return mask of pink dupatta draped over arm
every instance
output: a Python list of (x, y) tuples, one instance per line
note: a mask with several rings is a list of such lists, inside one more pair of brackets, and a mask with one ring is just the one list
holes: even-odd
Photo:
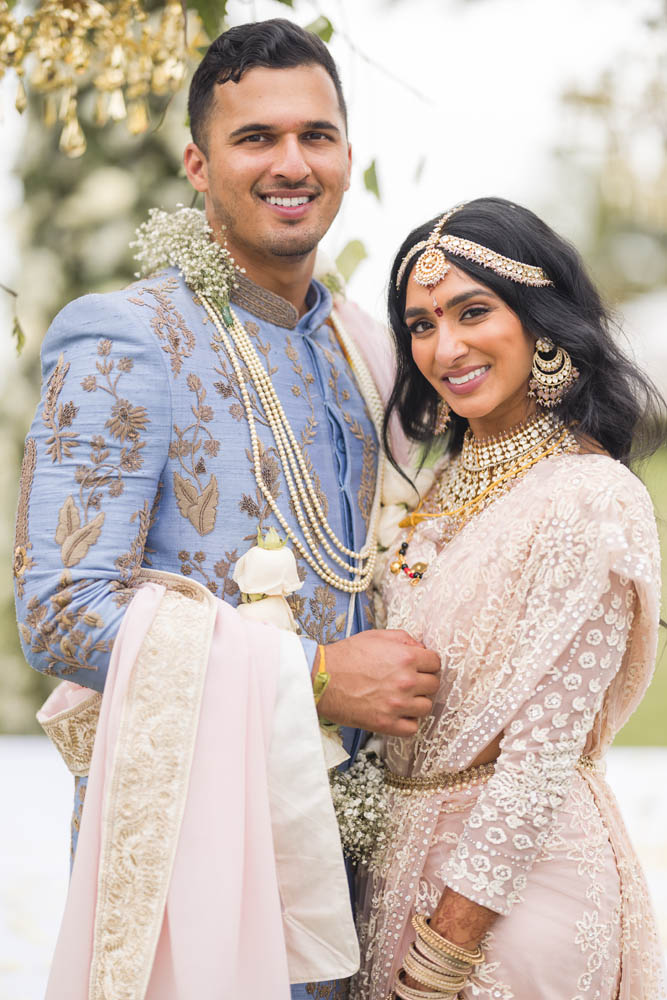
[[(308, 675), (298, 638), (269, 626), (248, 625), (233, 609), (189, 581), (188, 596), (152, 582), (141, 589), (129, 606), (116, 641), (101, 709), (72, 880), (46, 995), (47, 1000), (221, 1000), (229, 998), (289, 997), (289, 983), (349, 976), (359, 963), (345, 874)], [(183, 588), (181, 578), (153, 574), (168, 584)], [(82, 702), (91, 694), (80, 688)]]

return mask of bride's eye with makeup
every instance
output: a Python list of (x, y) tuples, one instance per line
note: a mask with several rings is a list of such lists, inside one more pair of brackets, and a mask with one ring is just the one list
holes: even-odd
[(460, 316), (460, 320), (473, 319), (477, 319), (487, 314), (491, 311), (489, 306), (479, 304), (466, 307), (462, 312)]
[(407, 326), (409, 331), (414, 336), (418, 336), (429, 332), (434, 325), (425, 319), (420, 319)]

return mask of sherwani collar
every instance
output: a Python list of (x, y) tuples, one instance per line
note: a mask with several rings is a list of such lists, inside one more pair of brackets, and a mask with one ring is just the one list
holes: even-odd
[[(259, 285), (243, 274), (239, 273), (235, 285), (230, 294), (230, 301), (235, 305), (246, 310), (259, 319), (289, 330), (294, 330), (299, 323), (299, 313), (292, 303)], [(308, 311), (301, 321), (307, 321), (310, 313), (314, 311), (319, 314), (323, 306), (328, 314), (331, 308), (331, 301), (328, 291), (318, 282), (312, 281), (307, 294)], [(322, 322), (327, 317), (321, 316)], [(318, 326), (320, 321), (318, 316)]]

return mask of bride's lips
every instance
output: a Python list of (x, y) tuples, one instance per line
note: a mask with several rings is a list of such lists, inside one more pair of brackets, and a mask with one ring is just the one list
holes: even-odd
[[(448, 390), (457, 395), (465, 395), (474, 391), (486, 378), (490, 369), (489, 365), (467, 367), (455, 372), (450, 372), (448, 376), (443, 377), (442, 381), (446, 384)], [(451, 381), (451, 378), (460, 379), (465, 376), (471, 376), (465, 381), (458, 384)]]

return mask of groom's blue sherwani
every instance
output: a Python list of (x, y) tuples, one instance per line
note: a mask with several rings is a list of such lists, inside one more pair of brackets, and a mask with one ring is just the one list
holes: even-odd
[[(250, 449), (250, 437), (237, 379), (225, 350), (212, 347), (213, 327), (199, 301), (174, 269), (115, 293), (87, 296), (68, 305), (54, 321), (44, 341), (42, 396), (26, 442), (17, 524), (15, 570), (19, 624), (26, 657), (35, 668), (101, 691), (113, 641), (142, 566), (194, 577), (233, 605), (240, 599), (232, 575), (236, 559), (255, 542), (258, 527), (281, 530), (256, 484)], [(358, 549), (364, 544), (375, 484), (378, 444), (366, 406), (328, 319), (333, 305), (327, 288), (313, 280), (307, 300), (308, 312), (300, 319), (291, 304), (242, 278), (231, 299), (269, 373), (311, 471), (311, 476), (334, 532), (349, 548)], [(306, 584), (291, 600), (309, 663), (316, 645), (344, 637), (350, 598), (322, 582), (302, 558), (298, 560)], [(252, 386), (248, 383), (261, 445), (263, 476), (284, 515), (298, 533), (277, 451)], [(293, 997), (335, 997), (337, 988), (314, 984), (293, 989)], [(354, 631), (368, 627), (371, 618), (364, 598), (355, 609)], [(76, 840), (86, 779), (78, 779), (73, 835)]]

